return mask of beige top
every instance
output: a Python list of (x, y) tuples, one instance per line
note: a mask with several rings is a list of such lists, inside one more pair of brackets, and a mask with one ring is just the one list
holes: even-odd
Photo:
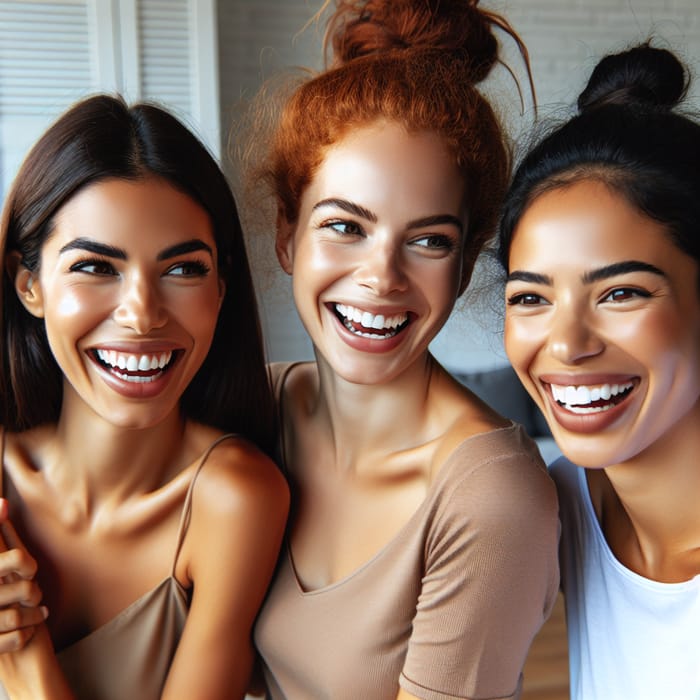
[(520, 426), (514, 425), (473, 436), (459, 445), (438, 472), (423, 503), (396, 536), (370, 560), (347, 577), (327, 587), (305, 591), (297, 578), (288, 542), (255, 630), (255, 640), (262, 657), (269, 698), (295, 700), (394, 700), (400, 687), (425, 700), (519, 698), (522, 679), (521, 672), (531, 640), (550, 612), (560, 583), (557, 558), (558, 527), (556, 494), (536, 448)]
[[(72, 690), (79, 700), (155, 700), (159, 698), (184, 627), (189, 607), (190, 593), (176, 580), (174, 573), (177, 560), (189, 523), (192, 495), (196, 478), (214, 447), (232, 435), (224, 435), (215, 440), (204, 453), (192, 479), (185, 499), (176, 541), (176, 550), (170, 574), (155, 588), (145, 594), (109, 621), (85, 637), (58, 653), (57, 657)], [(0, 700), (8, 700), (3, 687), (0, 682)], [(3, 486), (0, 480), (0, 495)]]

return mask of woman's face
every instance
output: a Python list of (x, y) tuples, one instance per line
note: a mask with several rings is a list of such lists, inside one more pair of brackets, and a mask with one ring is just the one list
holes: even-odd
[(426, 353), (428, 345), (448, 318), (459, 291), (462, 274), (463, 243), (466, 220), (464, 183), (450, 153), (435, 134), (424, 132), (410, 134), (396, 124), (379, 123), (355, 131), (326, 151), (325, 158), (302, 197), (298, 222), (281, 222), (276, 246), (283, 268), (293, 276), (293, 291), (299, 314), (318, 352), (338, 374), (355, 383), (372, 384), (391, 380)]
[(81, 405), (118, 425), (135, 428), (155, 424), (177, 408), (180, 397), (209, 352), (223, 291), (216, 267), (216, 246), (208, 214), (197, 203), (162, 179), (148, 178), (135, 181), (112, 179), (96, 183), (79, 192), (58, 211), (52, 233), (41, 249), (41, 266), (36, 280), (21, 266), (16, 279), (17, 292), (30, 313), (43, 318), (52, 352), (64, 375), (64, 407)]
[(632, 459), (666, 437), (676, 435), (683, 425), (695, 430), (700, 409), (700, 303), (698, 291), (699, 272), (697, 263), (673, 244), (662, 225), (642, 215), (599, 181), (583, 181), (539, 196), (524, 213), (514, 233), (510, 254), (506, 298), (505, 346), (509, 358), (526, 388), (544, 413), (557, 442), (568, 458), (584, 467), (604, 467)]

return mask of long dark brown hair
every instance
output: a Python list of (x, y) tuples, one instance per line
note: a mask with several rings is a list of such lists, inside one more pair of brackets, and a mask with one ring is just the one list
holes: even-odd
[(7, 197), (0, 226), (0, 263), (4, 264), (0, 311), (3, 342), (0, 346), (0, 418), (7, 429), (20, 430), (58, 420), (62, 399), (62, 374), (49, 347), (43, 320), (32, 317), (19, 302), (7, 263), (9, 253), (18, 252), (25, 267), (38, 272), (42, 246), (51, 232), (58, 211), (80, 190), (96, 182), (110, 178), (134, 180), (149, 176), (161, 177), (196, 201), (209, 214), (217, 247), (219, 273), (225, 284), (225, 292), (211, 348), (204, 362), (183, 395), (181, 404), (184, 415), (200, 422), (243, 435), (267, 450), (272, 447), (274, 413), (268, 384), (254, 291), (235, 201), (228, 184), (216, 162), (197, 138), (172, 115), (155, 105), (139, 104), (129, 107), (120, 97), (98, 95), (79, 102), (66, 112), (42, 136), (27, 156)]

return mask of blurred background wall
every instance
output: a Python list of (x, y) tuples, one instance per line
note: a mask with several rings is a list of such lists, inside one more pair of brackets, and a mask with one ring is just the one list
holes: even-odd
[[(46, 126), (75, 99), (101, 90), (122, 92), (128, 100), (154, 99), (168, 107), (196, 131), (232, 176), (232, 167), (227, 157), (229, 131), (245, 100), (253, 96), (263, 80), (290, 66), (321, 67), (322, 27), (310, 22), (322, 0), (0, 0), (0, 197), (4, 197), (25, 152)], [(506, 15), (528, 46), (541, 117), (565, 116), (592, 68), (602, 54), (654, 36), (655, 44), (679, 51), (696, 76), (700, 65), (700, 11), (697, 0), (482, 0), (483, 5)], [(499, 299), (497, 294), (467, 294), (433, 345), (434, 352), (448, 368), (461, 371), (492, 368), (506, 364), (500, 341)], [(288, 279), (275, 271), (271, 231), (256, 240), (254, 259), (269, 359), (311, 358), (312, 351), (294, 311)], [(533, 110), (528, 94), (522, 108), (511, 76), (499, 68), (482, 87), (497, 102), (515, 142), (522, 142), (532, 126)], [(527, 79), (512, 41), (502, 38), (506, 56), (523, 87)], [(700, 75), (690, 92), (689, 106), (698, 109)], [(488, 275), (478, 274), (474, 284), (478, 288), (489, 281)]]

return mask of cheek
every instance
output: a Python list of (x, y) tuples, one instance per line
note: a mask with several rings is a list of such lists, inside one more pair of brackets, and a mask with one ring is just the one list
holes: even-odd
[(190, 336), (203, 338), (213, 336), (216, 326), (222, 301), (218, 291), (218, 283), (210, 287), (201, 289), (194, 293), (191, 289), (176, 290), (168, 295), (164, 302), (168, 309), (170, 318), (183, 328), (188, 329)]
[(348, 246), (340, 245), (314, 245), (302, 242), (298, 247), (294, 257), (293, 274), (297, 276), (315, 275), (320, 276), (331, 275), (352, 265), (354, 261), (354, 257)]
[(506, 312), (504, 331), (504, 345), (507, 356), (514, 369), (518, 372), (526, 371), (534, 356), (538, 347), (544, 340), (545, 335), (542, 329), (537, 330), (537, 324), (533, 323), (531, 319), (525, 320), (517, 317), (511, 316)]
[(48, 293), (44, 316), (48, 335), (60, 334), (69, 337), (79, 336), (82, 329), (88, 329), (94, 325), (94, 319), (102, 314), (102, 310), (105, 304), (104, 295), (93, 289), (68, 288), (52, 295), (49, 289)]

